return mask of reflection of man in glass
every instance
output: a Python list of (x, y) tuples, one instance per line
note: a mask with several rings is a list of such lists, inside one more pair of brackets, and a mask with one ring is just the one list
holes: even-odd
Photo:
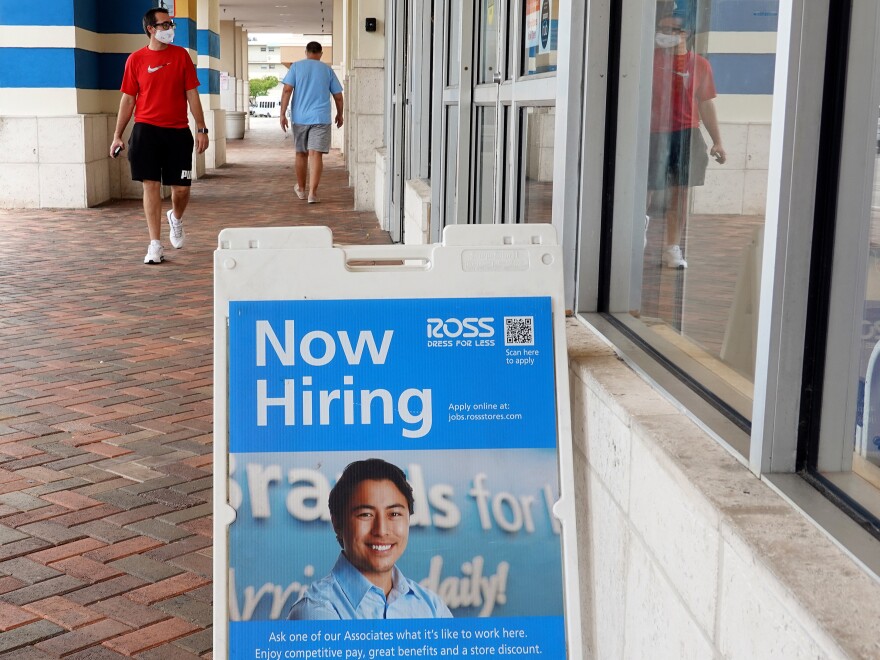
[(666, 189), (666, 229), (663, 262), (665, 267), (682, 269), (688, 267), (680, 247), (683, 228), (687, 220), (689, 186), (703, 186), (708, 159), (706, 146), (699, 127), (701, 118), (713, 142), (709, 153), (722, 165), (726, 160), (726, 152), (722, 144), (713, 100), (716, 94), (711, 66), (707, 60), (689, 49), (690, 29), (681, 14), (673, 13), (658, 20), (655, 42), (652, 94), (651, 129), (648, 180), (648, 206), (650, 211), (653, 191)]
[(342, 551), (329, 575), (311, 585), (291, 609), (287, 619), (304, 620), (411, 618), (431, 618), (452, 617), (450, 611), (437, 595), (405, 577), (395, 564), (407, 547), (410, 516), (413, 512), (414, 501), (411, 487), (401, 469), (380, 459), (369, 459), (349, 464), (330, 493), (329, 502), (332, 524)]

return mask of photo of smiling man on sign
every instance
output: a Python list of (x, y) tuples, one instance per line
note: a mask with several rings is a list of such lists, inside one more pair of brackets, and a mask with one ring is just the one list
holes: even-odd
[(311, 585), (305, 593), (292, 607), (288, 618), (298, 620), (422, 618), (449, 618), (453, 615), (436, 594), (405, 577), (395, 564), (405, 551), (409, 536), (410, 517), (414, 509), (413, 491), (402, 469), (377, 457), (349, 464), (330, 493), (329, 504), (333, 529), (342, 550), (330, 574)]

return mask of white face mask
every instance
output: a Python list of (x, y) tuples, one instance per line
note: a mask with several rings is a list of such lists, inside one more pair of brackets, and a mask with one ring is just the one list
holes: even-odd
[(655, 43), (658, 48), (669, 48), (678, 47), (680, 40), (680, 36), (673, 34), (666, 34), (658, 31), (655, 35)]
[(171, 28), (167, 30), (157, 30), (155, 34), (156, 39), (160, 42), (166, 44), (170, 44), (173, 42), (175, 34), (175, 28)]

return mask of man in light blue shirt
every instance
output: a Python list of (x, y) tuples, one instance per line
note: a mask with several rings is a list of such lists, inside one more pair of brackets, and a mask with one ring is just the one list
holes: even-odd
[(342, 87), (334, 71), (327, 65), (321, 62), (322, 48), (320, 43), (313, 41), (306, 45), (306, 58), (293, 64), (284, 78), (280, 112), (280, 125), (286, 133), (288, 125), (287, 108), (293, 94), (292, 125), (296, 154), (295, 163), (296, 183), (293, 190), (299, 199), (308, 199), (309, 203), (318, 203), (317, 190), (323, 167), (323, 154), (328, 153), (330, 148), (331, 112), (330, 98), (334, 100), (336, 107), (335, 123), (338, 129), (343, 123), (343, 100)]
[(350, 463), (330, 493), (329, 504), (331, 519), (338, 541), (343, 549), (329, 575), (312, 584), (290, 610), (288, 619), (300, 620), (449, 618), (453, 615), (436, 594), (405, 577), (396, 565), (408, 542), (409, 520), (414, 504), (412, 490), (401, 469), (379, 458)]

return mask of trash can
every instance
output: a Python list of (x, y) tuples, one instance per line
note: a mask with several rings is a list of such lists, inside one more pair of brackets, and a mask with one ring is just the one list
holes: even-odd
[(242, 111), (226, 111), (226, 135), (227, 139), (244, 139), (245, 127), (246, 113)]

